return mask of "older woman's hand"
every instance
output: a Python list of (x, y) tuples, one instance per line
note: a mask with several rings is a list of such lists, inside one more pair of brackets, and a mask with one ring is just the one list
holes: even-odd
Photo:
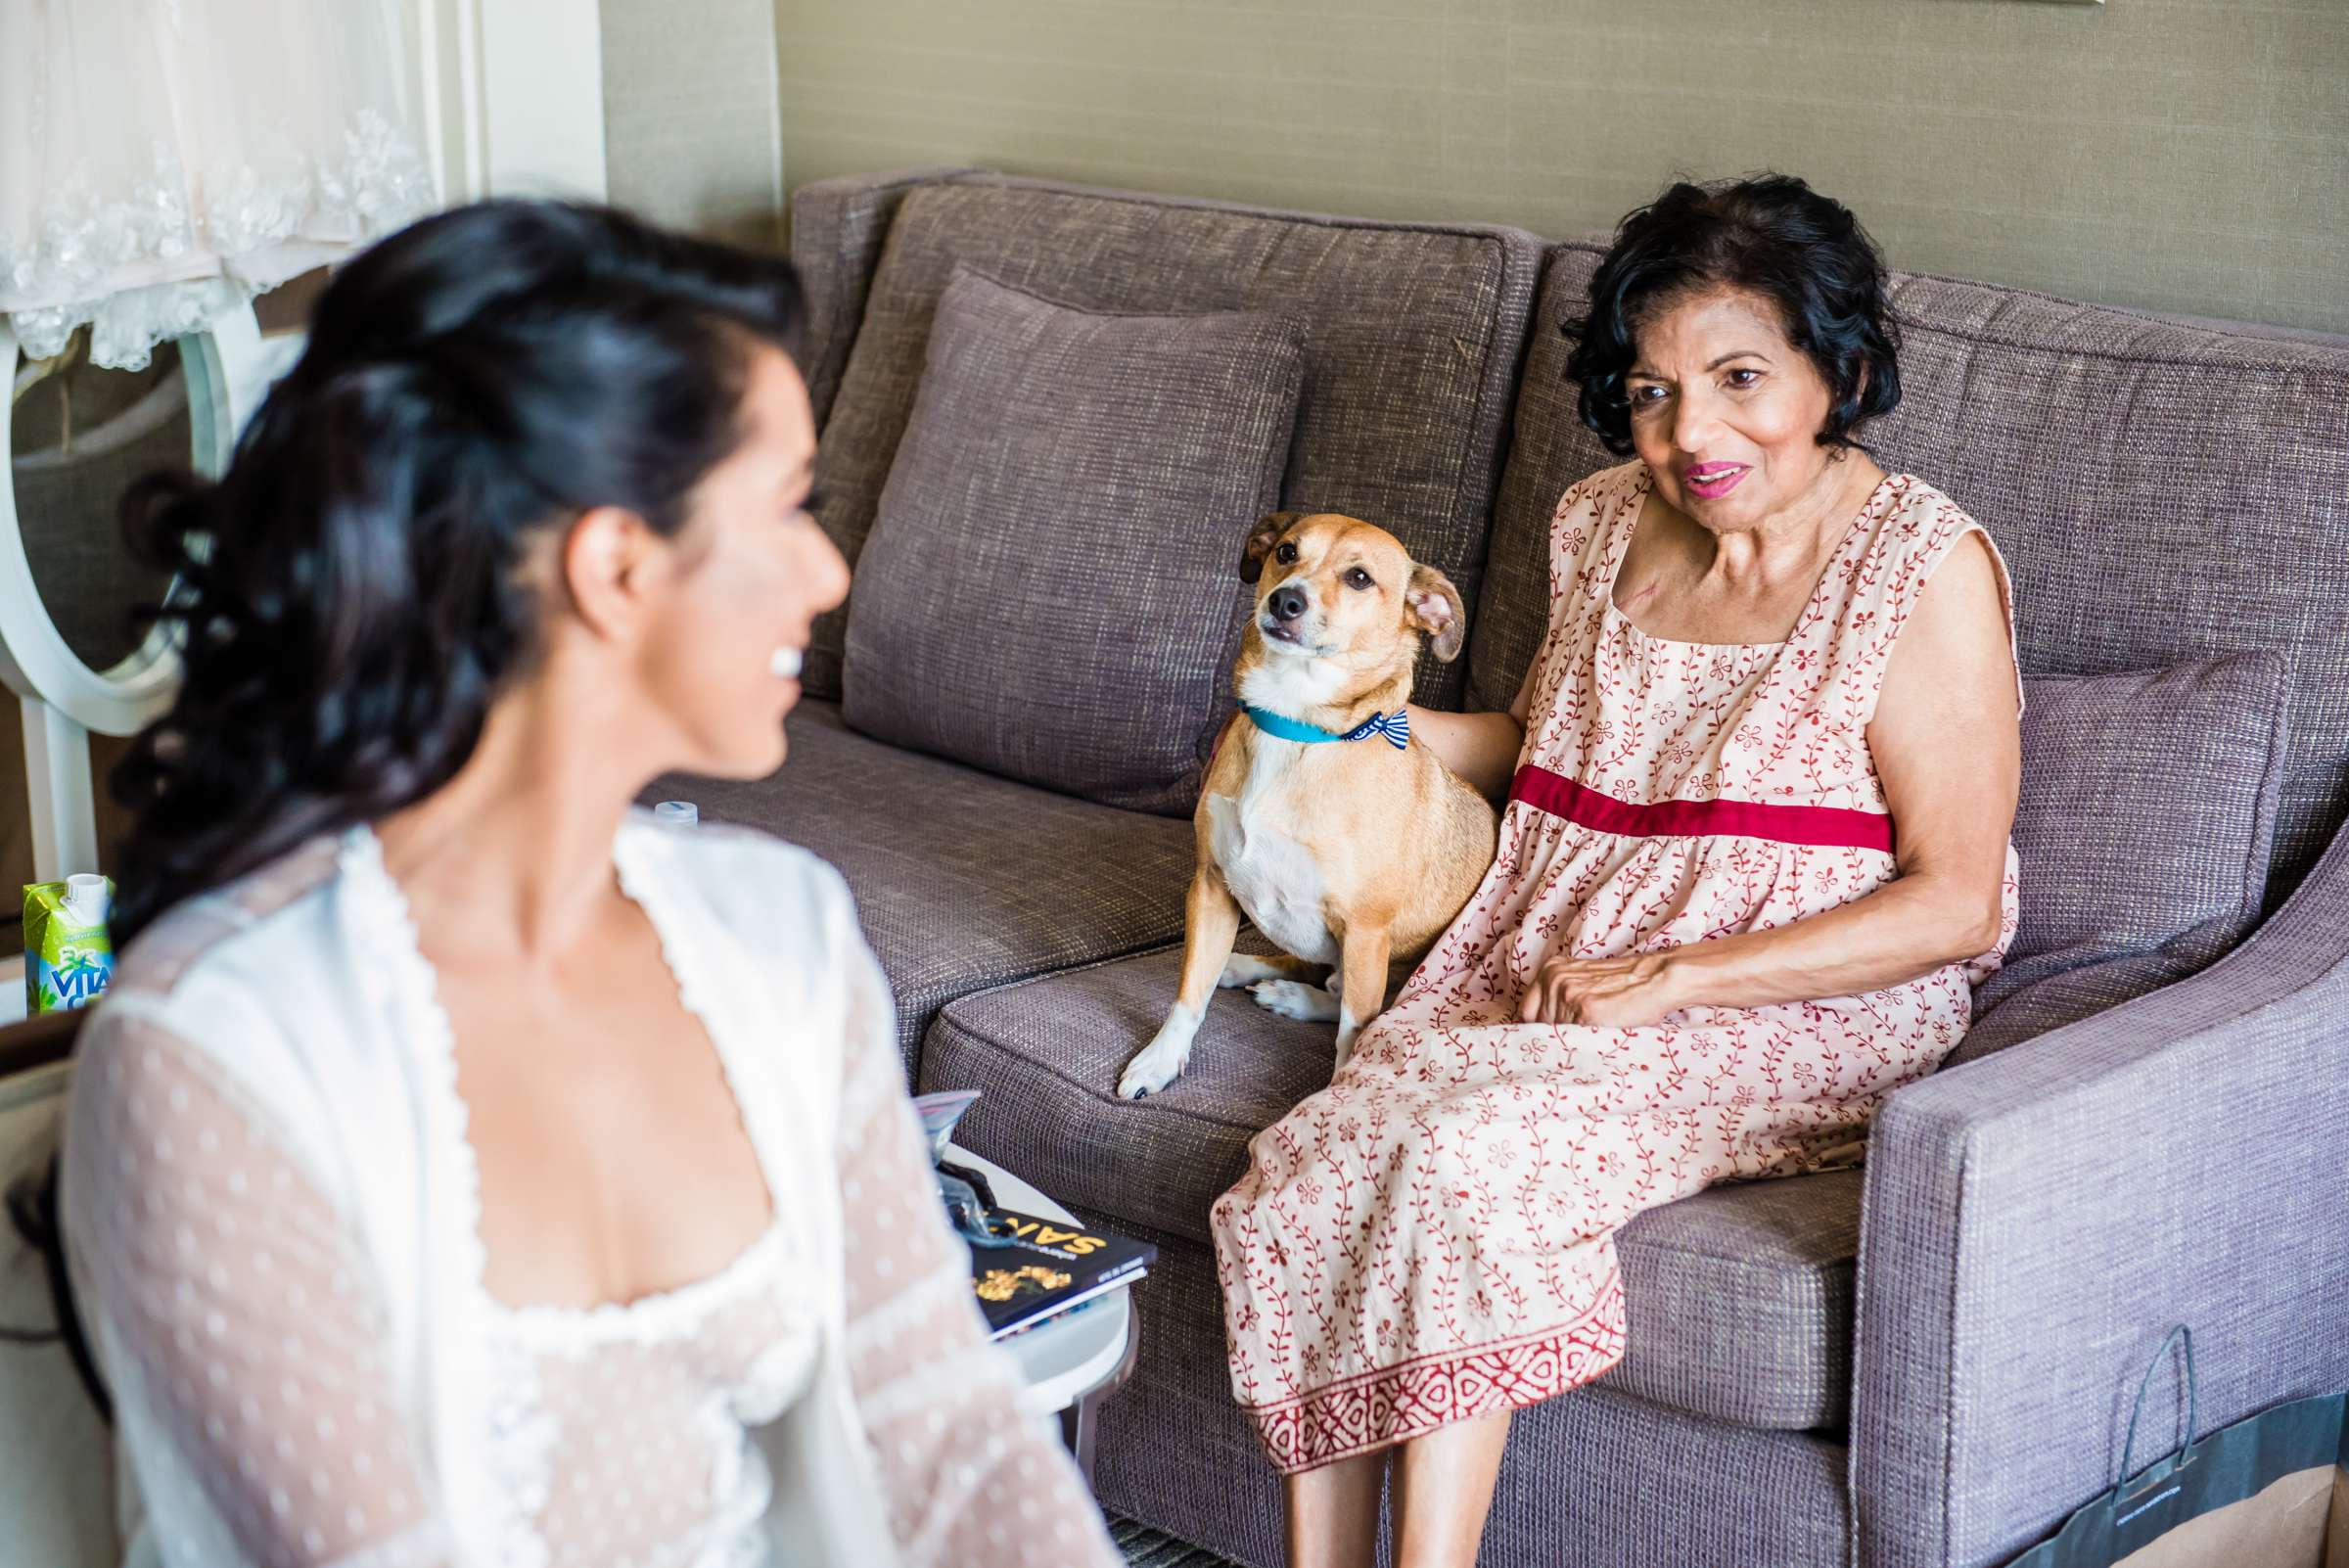
[(1536, 971), (1519, 1004), (1519, 1021), (1631, 1028), (1651, 1025), (1686, 1003), (1677, 985), (1678, 972), (1672, 950), (1600, 958), (1577, 958), (1561, 954), (1544, 959)]

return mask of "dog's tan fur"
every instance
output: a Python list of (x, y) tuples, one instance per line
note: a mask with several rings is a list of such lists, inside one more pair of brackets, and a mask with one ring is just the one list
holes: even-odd
[[(1198, 864), (1187, 896), (1185, 948), (1178, 995), (1163, 1028), (1121, 1077), (1120, 1092), (1129, 1098), (1161, 1088), (1181, 1071), (1213, 989), (1251, 985), (1261, 1004), (1292, 1016), (1337, 1018), (1337, 1064), (1342, 1066), (1356, 1035), (1471, 897), (1495, 855), (1497, 823), (1492, 807), (1415, 737), (1405, 751), (1376, 736), (1351, 743), (1306, 744), (1271, 737), (1239, 713), (1223, 730), (1194, 816)], [(1240, 575), (1259, 588), (1233, 676), (1241, 700), (1337, 733), (1405, 707), (1422, 633), (1442, 660), (1456, 658), (1465, 629), (1460, 596), (1440, 571), (1417, 565), (1386, 530), (1344, 515), (1273, 513), (1259, 522), (1246, 543)], [(1231, 953), (1242, 912), (1287, 953), (1264, 960)], [(1307, 594), (1308, 610), (1285, 624), (1270, 609), (1274, 592), (1294, 584)], [(1300, 629), (1296, 645), (1267, 633), (1282, 626)], [(1335, 964), (1326, 993), (1312, 986)]]

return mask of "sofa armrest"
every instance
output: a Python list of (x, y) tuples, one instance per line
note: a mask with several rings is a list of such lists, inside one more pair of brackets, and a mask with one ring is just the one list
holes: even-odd
[[(2349, 830), (2344, 831), (2285, 904), (2233, 952), (2200, 975), (1896, 1091), (1880, 1111), (1871, 1136), (1863, 1207), (1850, 1455), (1858, 1562), (1868, 1565), (1980, 1565), (2006, 1562), (2113, 1480), (2130, 1392), (2173, 1321), (2195, 1330), (2204, 1431), (2282, 1401), (2349, 1388)], [(2177, 1418), (2159, 1407), (2155, 1432)]]
[(824, 428), (861, 320), (867, 291), (898, 204), (912, 188), (981, 171), (965, 167), (941, 167), (878, 175), (843, 177), (811, 181), (793, 191), (789, 206), (790, 254), (806, 296), (809, 318), (800, 360), (818, 433)]

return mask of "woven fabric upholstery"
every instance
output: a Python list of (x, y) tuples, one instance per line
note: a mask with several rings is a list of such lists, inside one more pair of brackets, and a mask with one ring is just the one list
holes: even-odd
[(1469, 625), (1467, 709), (1504, 711), (1514, 698), (1545, 627), (1550, 601), (1548, 533), (1558, 500), (1572, 484), (1620, 462), (1581, 421), (1577, 409), (1578, 385), (1564, 375), (1570, 343), (1562, 325), (1588, 310), (1588, 286), (1605, 247), (1593, 244), (1552, 246), (1544, 257), (1542, 288), (1534, 309), (1526, 360), (1516, 391), (1509, 454), (1496, 499), (1482, 600)]
[[(2032, 674), (2093, 674), (2155, 669), (2234, 650), (2268, 647), (2286, 654), (2292, 669), (2287, 758), (2265, 907), (2275, 908), (2328, 842), (2349, 805), (2349, 551), (2340, 548), (2349, 480), (2349, 346), (2193, 327), (1982, 284), (1896, 273), (1892, 298), (1904, 331), (1902, 406), (1861, 435), (1885, 468), (1926, 478), (1986, 526), (2013, 571), (2022, 668)], [(1604, 241), (1584, 239), (1550, 250), (1515, 416), (1513, 449), (1497, 503), (1491, 566), (1469, 655), (1472, 706), (1503, 707), (1513, 695), (1547, 613), (1546, 531), (1557, 498), (1570, 484), (1614, 461), (1579, 424), (1559, 322), (1581, 315)]]
[(1606, 1380), (1614, 1389), (1703, 1417), (1753, 1428), (1806, 1430), (1839, 1427), (1848, 1416), (1862, 1173), (1849, 1170), (1721, 1185), (1648, 1211), (1628, 1223), (1618, 1236), (1628, 1314), (1627, 1355)]
[[(1865, 1186), (1852, 1436), (1861, 1563), (1893, 1568), (2004, 1564), (2112, 1481), (2133, 1390), (2171, 1323), (2193, 1326), (2204, 1433), (2284, 1401), (2349, 1388), (2349, 1250), (2339, 1244), (2349, 1186), (2339, 1137), (2349, 1107), (2349, 837), (2341, 838), (2286, 902), (2222, 961), (2192, 977), (2030, 1041), (1895, 1090), (1875, 1121)], [(2147, 1413), (2166, 1432), (2175, 1407), (2163, 1402)]]
[[(1619, 1368), (1594, 1385), (1516, 1413), (1479, 1562), (1495, 1568), (1651, 1568), (1664, 1564), (1843, 1568), (1848, 1526), (1844, 1498), (1847, 1453), (1836, 1440), (1711, 1422), (1626, 1394)], [(1281, 1564), (1279, 1483), (1230, 1394), (1213, 1256), (1206, 1246), (1087, 1209), (1081, 1190), (1054, 1192), (1090, 1222), (1157, 1242), (1160, 1259), (1136, 1292), (1138, 1342), (1133, 1380), (1102, 1407), (1095, 1488), (1105, 1506), (1259, 1568)]]
[(1237, 573), (1252, 525), (1278, 502), (1304, 366), (1302, 328), (1292, 319), (1261, 312), (1157, 315), (1073, 310), (958, 266), (938, 304), (919, 393), (861, 557), (847, 630), (843, 716), (860, 732), (1110, 805), (1188, 815), (1231, 700), (1225, 688), (1251, 599)]
[(2349, 796), (2349, 557), (2340, 545), (2349, 477), (2349, 349), (2194, 329), (1987, 285), (1913, 275), (1898, 279), (1893, 297), (1904, 325), (1904, 402), (1871, 436), (1887, 466), (1927, 475), (1990, 529), (2014, 571), (2022, 666), (2033, 674), (2084, 674), (2153, 669), (2236, 649), (2275, 648), (2291, 661), (2288, 748), (2265, 906), (2273, 909), (2298, 883), (2341, 823)]
[[(1329, 1081), (1334, 1026), (1275, 1018), (1239, 992), (1219, 992), (1198, 1034), (1188, 1070), (1169, 1087), (1137, 1103), (1117, 1099), (1113, 1087), (1126, 1060), (1151, 1037), (1175, 993), (1180, 954), (1171, 949), (966, 996), (947, 1006), (922, 1049), (921, 1087), (985, 1090), (958, 1128), (957, 1141), (1055, 1193), (1077, 1193), (1115, 1220), (1205, 1243), (1210, 1204), (1245, 1172), (1247, 1139)], [(1860, 1185), (1856, 1172), (1723, 1186), (1637, 1217), (1619, 1235), (1630, 1316), (1629, 1348), (1609, 1386), (1711, 1417), (1749, 1426), (1804, 1429), (1837, 1423), (1846, 1409)]]
[(872, 741), (847, 730), (833, 705), (804, 701), (786, 724), (792, 748), (784, 768), (763, 780), (741, 782), (671, 776), (655, 781), (642, 798), (693, 800), (706, 821), (748, 824), (806, 847), (840, 868), (855, 896), (862, 924), (893, 987), (909, 1076), (923, 1032), (943, 1002), (967, 992), (1076, 964), (1160, 945), (1181, 935), (1182, 899), (1194, 862), (1190, 824), (1078, 801)]
[(1659, 1564), (1769, 1564), (1775, 1568), (1843, 1568), (1848, 1559), (1847, 1449), (1838, 1441), (1815, 1434), (1765, 1430), (1707, 1420), (1626, 1395), (1605, 1380), (1522, 1412), (1513, 1421), (1487, 1534), (1493, 1568), (1652, 1568)]
[(2256, 922), (2265, 886), (2285, 758), (2289, 669), (2280, 654), (2254, 652), (2198, 661), (2157, 671), (2026, 679), (2022, 785), (2013, 835), (2022, 868), (2018, 932), (2004, 966), (1977, 990), (1977, 1021), (1950, 1061), (1963, 1061), (2088, 1015), (2194, 972), (2224, 953)]
[[(934, 1023), (922, 1050), (921, 1089), (979, 1087), (986, 1093), (958, 1125), (957, 1139), (1054, 1193), (1074, 1192), (1124, 1220), (1205, 1241), (1209, 1205), (1245, 1173), (1247, 1139), (1330, 1081), (1335, 1026), (1284, 1019), (1259, 1009), (1245, 992), (1218, 992), (1212, 1000), (1185, 1072), (1167, 1087), (1137, 1102), (1117, 1099), (1113, 1087), (1127, 1061), (1150, 1039), (1174, 1000), (1180, 951), (1169, 949), (965, 997)], [(1248, 932), (1242, 949), (1267, 950), (1261, 939)]]
[(806, 299), (808, 321), (796, 358), (808, 392), (817, 431), (823, 431), (863, 314), (867, 290), (892, 219), (905, 193), (919, 185), (964, 173), (965, 169), (934, 168), (875, 178), (859, 176), (807, 182), (793, 192), (789, 206), (790, 254)]
[[(1321, 217), (989, 176), (967, 176), (917, 185), (897, 207), (818, 455), (823, 524), (853, 562), (862, 547), (915, 397), (934, 308), (956, 262), (966, 261), (1006, 282), (1078, 307), (1156, 312), (1261, 310), (1295, 316), (1307, 325), (1308, 364), (1282, 507), (1349, 512), (1393, 530), (1417, 560), (1445, 570), (1473, 608), (1506, 410), (1540, 258), (1540, 242), (1519, 230)], [(843, 619), (837, 612), (819, 623), (806, 673), (811, 694), (835, 696)], [(1456, 707), (1460, 674), (1428, 656), (1419, 668), (1418, 701)]]

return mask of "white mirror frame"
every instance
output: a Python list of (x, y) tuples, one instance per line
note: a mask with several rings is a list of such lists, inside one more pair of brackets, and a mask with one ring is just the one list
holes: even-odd
[[(32, 574), (15, 502), (10, 424), (0, 421), (0, 677), (21, 699), (36, 881), (52, 881), (98, 866), (88, 733), (133, 734), (166, 708), (178, 678), (178, 655), (160, 626), (130, 656), (106, 670), (94, 669), (70, 649), (50, 615)], [(210, 331), (177, 340), (188, 392), (194, 468), (207, 476), (224, 473), (238, 435), (267, 390), (268, 362), (253, 313), (249, 304), (213, 323)], [(14, 332), (0, 319), (0, 385), (13, 385), (21, 353)]]
[[(555, 193), (600, 200), (607, 194), (598, 0), (419, 0), (403, 29), (418, 76), (428, 155), (443, 202), (459, 202), (496, 193)], [(178, 660), (160, 633), (110, 670), (94, 670), (73, 654), (57, 629), (32, 579), (14, 504), (9, 429), (0, 420), (0, 677), (22, 700), (36, 878), (45, 882), (98, 866), (87, 733), (133, 734), (165, 708), (177, 678)], [(201, 335), (178, 340), (189, 389), (195, 467), (207, 475), (224, 471), (236, 438), (282, 362), (265, 351), (249, 306)], [(0, 321), (0, 384), (12, 384), (21, 351), (4, 319)]]

